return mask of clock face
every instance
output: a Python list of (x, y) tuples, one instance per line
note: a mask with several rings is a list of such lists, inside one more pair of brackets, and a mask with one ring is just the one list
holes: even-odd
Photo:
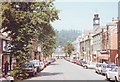
[(98, 24), (99, 22), (99, 20), (95, 20), (95, 23)]

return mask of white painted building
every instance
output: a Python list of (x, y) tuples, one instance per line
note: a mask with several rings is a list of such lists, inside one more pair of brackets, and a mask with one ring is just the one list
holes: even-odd
[(57, 58), (61, 57), (65, 57), (65, 54), (63, 50), (62, 51), (62, 47), (58, 46), (60, 47), (57, 47), (55, 51), (52, 55), (52, 57), (59, 57)]
[(73, 53), (74, 55), (75, 53), (77, 57), (79, 57), (80, 51), (80, 36), (78, 36), (74, 42), (71, 43), (74, 45), (75, 49)]

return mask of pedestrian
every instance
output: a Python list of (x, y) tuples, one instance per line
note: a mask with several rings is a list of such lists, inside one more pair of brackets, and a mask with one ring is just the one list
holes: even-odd
[(7, 60), (5, 63), (5, 74), (6, 76), (8, 72), (8, 68), (9, 64)]

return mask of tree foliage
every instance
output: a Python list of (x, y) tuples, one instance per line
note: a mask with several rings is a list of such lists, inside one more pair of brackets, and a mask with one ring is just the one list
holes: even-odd
[(70, 56), (75, 49), (74, 45), (68, 42), (66, 45), (64, 45), (63, 51)]
[[(38, 42), (41, 44), (43, 49), (42, 49), (45, 54), (47, 55), (51, 54), (55, 46), (55, 41), (56, 41), (55, 37), (55, 33), (53, 27), (52, 29), (51, 22), (52, 22), (59, 19), (58, 14), (59, 12), (55, 7), (53, 3), (53, 1), (41, 1), (39, 2), (5, 2), (1, 3), (2, 5), (2, 28), (3, 32), (7, 32), (9, 38), (10, 36), (11, 40), (10, 42), (12, 46), (11, 50), (11, 54), (13, 54), (15, 58), (19, 63), (23, 63), (29, 60), (30, 58), (30, 53), (29, 45), (31, 40), (35, 38), (38, 38)], [(16, 67), (20, 69), (17, 70), (20, 70), (21, 68), (21, 66), (19, 65)]]

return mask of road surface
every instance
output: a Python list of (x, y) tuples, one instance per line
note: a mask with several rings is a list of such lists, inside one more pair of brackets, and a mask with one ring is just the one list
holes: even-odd
[(105, 76), (100, 75), (95, 73), (96, 72), (92, 69), (85, 69), (82, 67), (67, 61), (63, 59), (58, 59), (57, 61), (48, 66), (35, 77), (28, 79), (31, 80), (105, 80)]

